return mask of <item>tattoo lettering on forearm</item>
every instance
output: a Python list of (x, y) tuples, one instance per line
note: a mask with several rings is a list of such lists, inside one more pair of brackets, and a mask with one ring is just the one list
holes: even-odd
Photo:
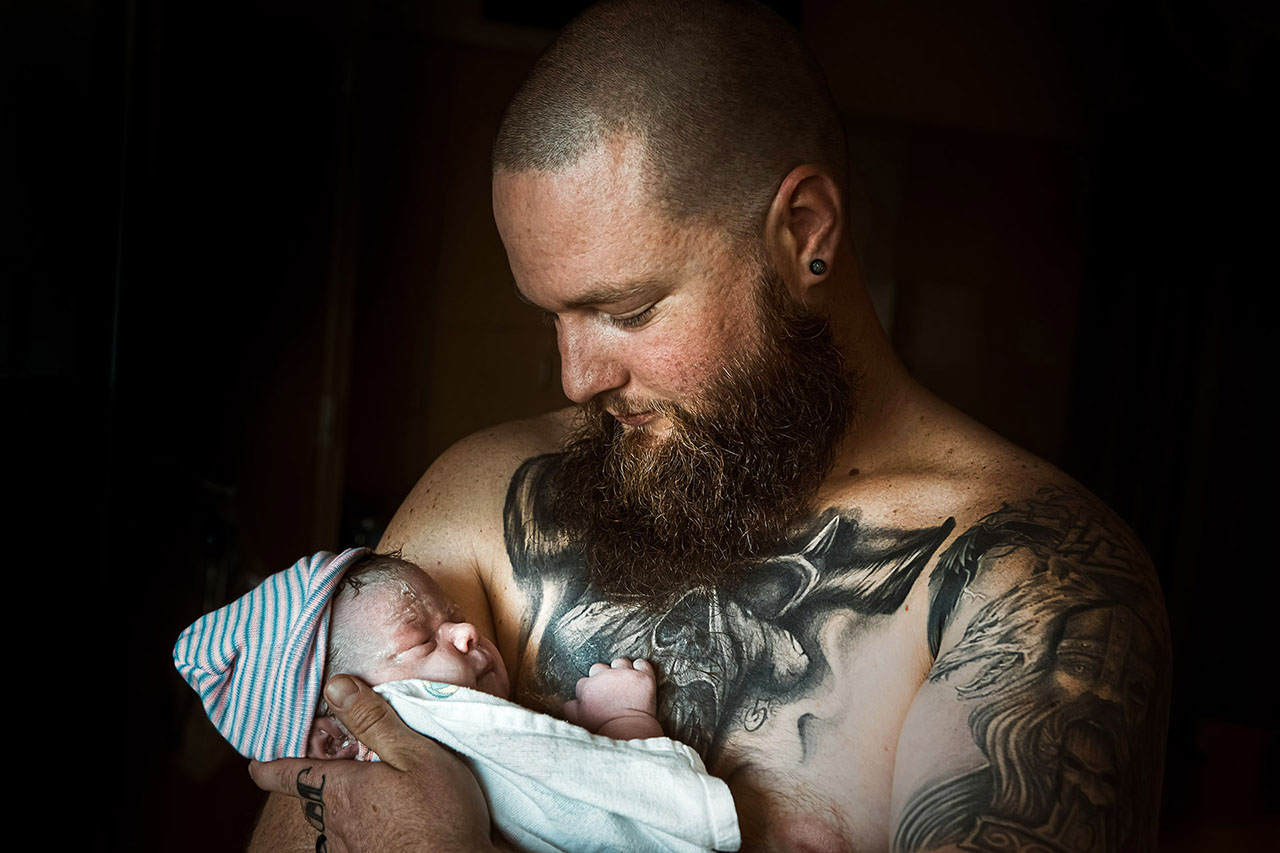
[(693, 746), (710, 763), (730, 733), (759, 731), (778, 709), (813, 694), (831, 673), (820, 635), (824, 626), (837, 616), (867, 620), (898, 611), (919, 576), (955, 526), (949, 518), (936, 527), (914, 530), (875, 528), (863, 524), (855, 512), (827, 509), (731, 587), (692, 589), (660, 613), (608, 600), (587, 583), (582, 554), (558, 537), (547, 502), (558, 456), (547, 455), (528, 460), (513, 477), (505, 509), (505, 539), (517, 582), (530, 601), (532, 618), (526, 623), (520, 646), (525, 647), (535, 626), (539, 634), (534, 689), (549, 708), (573, 694), (576, 681), (593, 663), (621, 656), (649, 658), (659, 670), (659, 716), (672, 736)]
[[(956, 644), (936, 659), (929, 680), (954, 684), (956, 698), (969, 707), (968, 725), (986, 763), (965, 774), (935, 780), (916, 791), (906, 803), (894, 837), (894, 851), (919, 851), (953, 844), (963, 850), (1138, 851), (1154, 849), (1168, 692), (1168, 630), (1148, 558), (1130, 532), (1087, 494), (1043, 488), (1034, 500), (1004, 507), (967, 531), (942, 555), (931, 579), (930, 639), (935, 647), (965, 598), (979, 605)], [(987, 598), (965, 596), (970, 587), (1004, 571), (1016, 571), (1017, 581)]]
[(308, 785), (302, 781), (302, 776), (311, 772), (312, 768), (308, 767), (298, 772), (296, 780), (296, 787), (304, 805), (304, 815), (308, 823), (319, 833), (315, 847), (316, 853), (325, 853), (327, 849), (327, 839), (325, 833), (325, 808), (322, 795), (325, 782), (325, 776), (321, 774), (319, 787)]

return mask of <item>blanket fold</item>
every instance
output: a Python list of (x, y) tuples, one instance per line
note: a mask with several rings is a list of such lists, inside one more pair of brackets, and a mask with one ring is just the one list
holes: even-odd
[(471, 689), (426, 681), (397, 681), (375, 686), (409, 726), (461, 754), (479, 780), (498, 828), (523, 850), (553, 853), (580, 851), (735, 851), (740, 847), (739, 827), (732, 797), (725, 782), (708, 774), (700, 757), (691, 747), (667, 737), (622, 741), (592, 734), (577, 726)]

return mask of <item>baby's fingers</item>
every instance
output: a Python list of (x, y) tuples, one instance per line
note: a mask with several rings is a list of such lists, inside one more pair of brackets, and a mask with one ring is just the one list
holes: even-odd
[(575, 699), (565, 703), (562, 710), (564, 716), (567, 721), (575, 725), (580, 725), (580, 704), (579, 700)]

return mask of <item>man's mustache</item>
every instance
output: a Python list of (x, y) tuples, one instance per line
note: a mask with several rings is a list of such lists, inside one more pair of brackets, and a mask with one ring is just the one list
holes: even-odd
[(681, 417), (681, 413), (678, 407), (668, 402), (659, 400), (648, 400), (626, 397), (618, 392), (604, 392), (589, 400), (581, 406), (584, 415), (594, 419), (601, 419), (614, 414), (626, 417), (647, 413), (654, 413), (673, 418)]

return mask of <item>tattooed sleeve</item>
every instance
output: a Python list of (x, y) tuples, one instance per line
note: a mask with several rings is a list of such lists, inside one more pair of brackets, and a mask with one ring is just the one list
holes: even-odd
[(962, 611), (968, 620), (957, 642), (936, 658), (929, 682), (949, 687), (984, 761), (967, 772), (934, 778), (908, 796), (894, 834), (894, 851), (933, 850), (950, 846), (977, 851), (1141, 851), (1154, 849), (1168, 698), (1168, 631), (1158, 589), (1146, 555), (1131, 533), (1090, 496), (1060, 489), (1042, 489), (1033, 500), (1006, 506), (965, 532), (943, 553), (931, 578), (930, 644), (936, 656), (952, 619)]

